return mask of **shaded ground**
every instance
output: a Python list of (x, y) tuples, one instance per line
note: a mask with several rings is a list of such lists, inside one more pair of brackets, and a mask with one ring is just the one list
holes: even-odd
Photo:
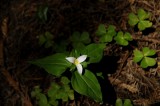
[[(137, 46), (140, 50), (144, 45), (157, 50), (157, 62), (159, 61), (160, 51), (160, 23), (159, 25), (160, 17), (160, 0), (106, 0), (106, 2), (100, 2), (96, 0), (92, 1), (86, 0), (28, 0), (25, 1), (21, 0), (14, 0), (10, 1), (2, 0), (0, 3), (0, 20), (1, 24), (0, 43), (0, 65), (1, 69), (0, 78), (0, 105), (5, 106), (35, 106), (35, 99), (30, 97), (30, 93), (35, 85), (41, 85), (44, 90), (47, 89), (49, 83), (52, 79), (52, 76), (49, 75), (43, 70), (27, 63), (27, 61), (43, 57), (50, 54), (54, 54), (54, 51), (39, 46), (38, 41), (38, 36), (43, 33), (47, 31), (51, 32), (55, 37), (63, 35), (69, 36), (75, 31), (89, 31), (94, 36), (95, 31), (100, 23), (107, 25), (111, 24), (116, 26), (117, 30), (129, 31), (132, 35), (135, 41), (138, 41)], [(160, 66), (153, 67), (147, 71), (143, 70), (136, 64), (132, 62), (133, 55), (132, 51), (125, 48), (120, 47), (114, 44), (106, 46), (105, 53), (109, 60), (113, 60), (113, 64), (110, 65), (110, 62), (101, 62), (105, 65), (108, 64), (107, 70), (111, 70), (112, 75), (108, 77), (108, 82), (104, 82), (111, 85), (111, 87), (107, 87), (108, 91), (106, 90), (106, 104), (112, 104), (116, 96), (123, 99), (127, 98), (131, 99), (136, 106), (144, 106), (149, 105), (160, 102), (160, 84), (159, 80), (160, 74)], [(153, 23), (153, 29), (155, 29), (148, 32), (147, 36), (143, 36), (141, 32), (135, 32), (127, 23), (127, 17), (130, 12), (135, 12), (138, 8), (142, 8), (152, 13), (151, 19)], [(85, 97), (80, 97), (74, 101), (62, 105), (74, 105), (97, 106), (100, 105)], [(49, 6), (48, 14), (48, 19), (46, 23), (42, 23), (37, 16), (37, 11), (38, 7), (45, 5)], [(112, 68), (114, 64), (118, 65), (116, 69)], [(110, 91), (114, 93), (112, 93), (107, 95)], [(119, 57), (115, 60), (114, 62), (115, 57)], [(106, 77), (107, 80), (107, 74)]]

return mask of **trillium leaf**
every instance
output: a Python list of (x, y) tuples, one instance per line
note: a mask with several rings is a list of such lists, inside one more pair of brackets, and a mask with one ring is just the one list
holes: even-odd
[(71, 63), (69, 62), (65, 59), (66, 57), (66, 55), (61, 53), (58, 53), (50, 56), (48, 56), (44, 58), (33, 61), (30, 61), (31, 64), (34, 64), (38, 66), (43, 68), (49, 73), (56, 76), (60, 76), (67, 68), (71, 66)]
[(144, 57), (142, 52), (136, 49), (136, 50), (133, 51), (134, 55), (133, 61), (136, 62), (137, 62), (141, 61), (143, 57)]
[(143, 30), (152, 26), (152, 22), (145, 20), (144, 21), (140, 21), (138, 24), (138, 26), (139, 30)]
[(106, 46), (105, 44), (91, 44), (87, 46), (86, 46), (82, 52), (80, 53), (86, 55), (87, 55), (88, 58), (89, 56), (89, 63), (95, 63), (99, 62), (102, 58), (103, 54), (103, 51)]
[(104, 24), (100, 24), (98, 27), (98, 30), (96, 31), (96, 35), (101, 36), (105, 34), (106, 33), (106, 29)]
[(157, 63), (156, 62), (154, 58), (146, 57), (144, 57), (142, 61), (141, 62), (140, 66), (143, 68), (147, 68), (149, 66), (153, 66)]
[(76, 71), (74, 72), (72, 76), (71, 81), (72, 86), (75, 91), (81, 94), (89, 97), (93, 99), (98, 102), (101, 102), (102, 100), (102, 94), (100, 86), (98, 81), (96, 77), (93, 73), (88, 70), (86, 70), (84, 74), (85, 75), (81, 75)]
[(145, 57), (146, 56), (152, 56), (156, 54), (156, 51), (148, 48), (149, 47), (144, 47), (142, 50), (142, 51)]
[(133, 13), (130, 13), (128, 17), (129, 17), (128, 23), (130, 24), (128, 25), (135, 26), (139, 21), (139, 20), (137, 16)]

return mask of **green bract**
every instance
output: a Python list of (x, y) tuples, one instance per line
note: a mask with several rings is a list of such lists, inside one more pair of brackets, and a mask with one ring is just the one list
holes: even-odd
[(102, 102), (102, 94), (100, 86), (98, 81), (95, 75), (91, 72), (87, 70), (86, 70), (84, 74), (85, 75), (80, 75), (76, 70), (73, 74), (71, 80), (72, 88), (73, 86), (74, 90), (81, 94), (85, 95), (93, 99), (98, 102)]
[(33, 61), (30, 61), (31, 64), (34, 64), (38, 66), (43, 68), (49, 73), (56, 76), (60, 76), (67, 68), (71, 66), (71, 63), (69, 62), (65, 59), (66, 55), (62, 53), (58, 53), (50, 56), (48, 56), (44, 58)]
[(132, 37), (130, 33), (126, 32), (123, 34), (123, 32), (121, 31), (119, 32), (118, 32), (117, 36), (115, 36), (114, 40), (115, 40), (117, 44), (121, 45), (126, 46), (128, 45), (128, 41), (132, 41)]
[(116, 35), (115, 26), (111, 25), (109, 25), (107, 29), (105, 28), (104, 24), (100, 24), (97, 31), (96, 30), (96, 35), (98, 35), (100, 37), (99, 42), (105, 43), (113, 41), (112, 40), (114, 35), (115, 36)]
[(148, 21), (150, 20), (145, 20), (148, 19), (150, 17), (150, 13), (148, 13), (142, 9), (139, 9), (137, 15), (133, 14), (135, 13), (130, 13), (128, 17), (129, 17), (128, 23), (132, 26), (136, 26), (134, 25), (138, 24), (138, 28), (139, 30), (143, 30), (152, 26), (152, 22)]
[(136, 62), (141, 62), (140, 65), (142, 68), (147, 68), (149, 66), (154, 66), (156, 64), (156, 60), (153, 58), (152, 58), (148, 56), (152, 56), (156, 54), (156, 51), (148, 48), (149, 47), (144, 47), (142, 50), (142, 51), (137, 50), (137, 49), (132, 52), (134, 52), (134, 56), (133, 61)]

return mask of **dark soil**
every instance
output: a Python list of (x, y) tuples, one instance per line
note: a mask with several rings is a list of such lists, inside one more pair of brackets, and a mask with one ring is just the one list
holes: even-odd
[[(54, 35), (54, 37), (59, 37), (62, 35), (67, 38), (75, 31), (87, 31), (94, 36), (96, 29), (101, 22), (107, 26), (111, 24), (116, 26), (117, 30), (127, 31), (131, 33), (135, 42), (132, 42), (129, 48), (121, 47), (115, 44), (110, 44), (106, 47), (105, 52), (106, 57), (100, 62), (101, 67), (97, 64), (96, 68), (105, 69), (106, 73), (105, 82), (100, 82), (106, 85), (103, 87), (104, 101), (104, 106), (113, 105), (117, 97), (123, 99), (130, 98), (135, 106), (146, 106), (153, 105), (160, 102), (160, 67), (159, 65), (160, 57), (160, 1), (158, 0), (103, 0), (86, 0), (0, 0), (0, 24), (1, 28), (0, 35), (0, 106), (36, 106), (35, 98), (31, 98), (31, 92), (36, 85), (40, 85), (45, 92), (48, 88), (49, 84), (53, 80), (53, 76), (49, 75), (46, 71), (28, 63), (28, 61), (44, 57), (54, 53), (53, 49), (46, 49), (38, 44), (38, 36), (48, 31)], [(149, 47), (157, 51), (157, 66), (144, 70), (137, 64), (133, 62), (133, 55), (132, 50), (136, 48), (140, 49), (145, 46)], [(140, 8), (141, 8), (152, 13), (151, 21), (153, 22), (153, 27), (142, 32), (136, 30), (128, 25), (128, 14), (131, 12), (136, 12)], [(61, 105), (68, 106), (99, 106), (101, 105), (86, 97), (76, 94), (76, 99), (67, 103), (61, 103)], [(42, 22), (38, 17), (37, 13), (39, 6), (48, 6), (48, 18), (46, 22)]]

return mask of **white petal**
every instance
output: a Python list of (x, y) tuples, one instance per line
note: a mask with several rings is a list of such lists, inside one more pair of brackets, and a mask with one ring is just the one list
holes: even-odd
[(80, 74), (82, 74), (83, 69), (81, 64), (80, 64), (76, 65), (79, 75)]
[(74, 57), (68, 57), (66, 58), (69, 62), (74, 63), (74, 62), (76, 58)]
[(77, 58), (77, 59), (79, 62), (80, 63), (86, 60), (87, 56), (88, 55), (83, 55)]

